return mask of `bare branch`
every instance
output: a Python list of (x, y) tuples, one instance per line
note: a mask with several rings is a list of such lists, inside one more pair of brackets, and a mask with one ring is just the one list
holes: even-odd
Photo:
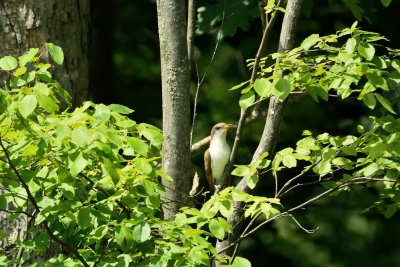
[[(276, 97), (271, 96), (268, 111), (263, 133), (259, 144), (254, 154), (251, 162), (255, 162), (264, 152), (268, 152), (270, 156), (274, 149), (279, 133), (280, 124), (282, 120), (286, 102), (280, 102)], [(286, 12), (283, 20), (278, 51), (281, 52), (292, 48), (294, 42), (296, 21), (298, 20), (303, 0), (289, 0), (286, 8)], [(217, 242), (216, 247), (218, 253), (222, 253), (221, 248), (227, 247), (231, 248), (230, 244), (234, 244), (240, 240), (239, 233), (241, 224), (238, 222), (243, 212), (241, 208), (243, 207), (244, 203), (240, 202), (236, 202), (232, 205), (237, 209), (231, 217), (229, 221), (230, 225), (237, 225), (233, 230), (232, 234), (228, 235), (228, 239)], [(246, 178), (244, 177), (235, 188), (245, 192), (251, 192), (250, 188), (246, 185)], [(232, 255), (233, 252), (224, 250), (225, 254)], [(257, 64), (253, 66), (257, 69)]]

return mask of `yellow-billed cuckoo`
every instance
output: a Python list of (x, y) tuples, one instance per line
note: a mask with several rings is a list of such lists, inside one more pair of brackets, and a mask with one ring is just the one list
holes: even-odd
[(211, 193), (218, 192), (223, 185), (227, 186), (226, 182), (221, 180), (226, 166), (230, 158), (231, 150), (226, 140), (226, 135), (229, 129), (236, 128), (236, 125), (229, 124), (223, 123), (217, 123), (212, 129), (211, 133), (211, 137), (209, 149), (207, 149), (204, 155), (205, 170), (207, 178)]

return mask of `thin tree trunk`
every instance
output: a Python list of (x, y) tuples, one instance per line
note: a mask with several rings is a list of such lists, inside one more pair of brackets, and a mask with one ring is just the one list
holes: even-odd
[[(286, 101), (280, 102), (276, 97), (272, 96), (270, 99), (268, 112), (263, 133), (259, 144), (252, 158), (252, 162), (256, 161), (264, 152), (268, 152), (270, 156), (272, 154), (279, 136), (279, 130), (281, 122), (283, 119)], [(286, 7), (286, 12), (282, 24), (278, 51), (281, 52), (285, 50), (292, 49), (294, 44), (296, 29), (296, 23), (299, 17), (303, 0), (289, 0)], [(218, 252), (232, 244), (236, 241), (240, 234), (243, 216), (243, 207), (244, 203), (240, 202), (234, 203), (235, 211), (229, 221), (230, 224), (233, 228), (233, 233), (227, 236), (229, 237), (222, 241), (217, 241), (216, 247)], [(251, 190), (247, 185), (244, 177), (235, 188), (250, 194)], [(234, 245), (230, 249), (224, 250), (221, 254), (232, 256), (234, 252)], [(215, 262), (217, 266), (219, 263)]]
[(162, 85), (163, 127), (164, 142), (162, 164), (165, 171), (173, 180), (172, 182), (163, 180), (166, 191), (162, 198), (167, 202), (163, 207), (163, 213), (165, 218), (171, 218), (187, 201), (187, 197), (190, 190), (190, 131), (189, 88), (189, 68), (187, 50), (186, 32), (187, 26), (184, 0), (158, 0), (157, 5), (161, 63)]
[(52, 72), (61, 85), (72, 94), (74, 105), (80, 105), (83, 101), (88, 99), (88, 82), (89, 68), (88, 59), (89, 37), (90, 11), (90, 0), (48, 0), (44, 1), (30, 0), (2, 0), (0, 3), (0, 36), (1, 43), (0, 50), (0, 57), (7, 55), (12, 55), (17, 56), (21, 53), (32, 47), (41, 47), (46, 42), (52, 42), (62, 47), (65, 56), (65, 60), (62, 66), (57, 66)]

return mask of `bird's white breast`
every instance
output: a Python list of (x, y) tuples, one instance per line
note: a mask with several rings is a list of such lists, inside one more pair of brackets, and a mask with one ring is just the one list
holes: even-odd
[(215, 136), (212, 140), (210, 144), (209, 153), (210, 151), (211, 164), (212, 174), (214, 179), (217, 185), (219, 182), (219, 180), (223, 174), (225, 167), (229, 160), (230, 154), (231, 151), (229, 146), (226, 141), (226, 133), (224, 133), (220, 135), (222, 136)]

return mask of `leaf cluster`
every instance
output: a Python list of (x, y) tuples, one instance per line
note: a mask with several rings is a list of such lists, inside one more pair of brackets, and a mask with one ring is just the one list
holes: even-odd
[[(10, 75), (10, 80), (6, 82), (7, 88), (0, 90), (0, 212), (6, 215), (1, 217), (1, 224), (13, 225), (25, 219), (29, 223), (17, 238), (10, 236), (7, 228), (0, 229), (0, 242), (4, 245), (0, 250), (0, 265), (7, 266), (18, 264), (37, 266), (35, 257), (42, 257), (45, 266), (208, 266), (211, 255), (217, 255), (208, 238), (221, 236), (220, 227), (224, 220), (215, 215), (201, 220), (187, 211), (177, 215), (176, 220), (163, 220), (160, 212), (163, 202), (160, 196), (164, 189), (161, 184), (161, 179), (169, 179), (158, 166), (161, 154), (162, 138), (161, 131), (152, 125), (134, 122), (127, 116), (134, 111), (118, 104), (105, 105), (88, 102), (73, 110), (61, 110), (59, 105), (63, 102), (70, 103), (70, 96), (51, 75), (52, 64), (42, 62), (43, 56), (48, 54), (58, 64), (62, 64), (63, 56), (61, 48), (49, 43), (38, 49), (31, 49), (18, 58), (7, 56), (0, 59), (0, 69)], [(200, 229), (205, 223), (209, 225), (210, 232)], [(227, 232), (229, 227), (225, 221), (225, 228)]]
[[(242, 108), (248, 108), (255, 104), (257, 99), (264, 99), (274, 95), (281, 101), (286, 100), (290, 94), (300, 94), (305, 93), (309, 95), (316, 101), (322, 100), (328, 101), (329, 97), (339, 97), (343, 99), (351, 97), (356, 98), (364, 103), (369, 108), (373, 110), (378, 103), (391, 113), (395, 113), (391, 103), (384, 95), (390, 90), (398, 88), (400, 80), (400, 61), (393, 49), (382, 46), (379, 41), (387, 40), (377, 33), (363, 31), (356, 27), (358, 23), (354, 23), (351, 28), (347, 28), (335, 34), (320, 37), (318, 34), (314, 34), (305, 39), (299, 47), (282, 53), (275, 53), (260, 60), (260, 67), (259, 78), (253, 83), (245, 82), (236, 86), (230, 90), (241, 89), (242, 96), (239, 102)], [(249, 60), (249, 67), (254, 67), (254, 60)], [(381, 56), (377, 51), (385, 51)]]

